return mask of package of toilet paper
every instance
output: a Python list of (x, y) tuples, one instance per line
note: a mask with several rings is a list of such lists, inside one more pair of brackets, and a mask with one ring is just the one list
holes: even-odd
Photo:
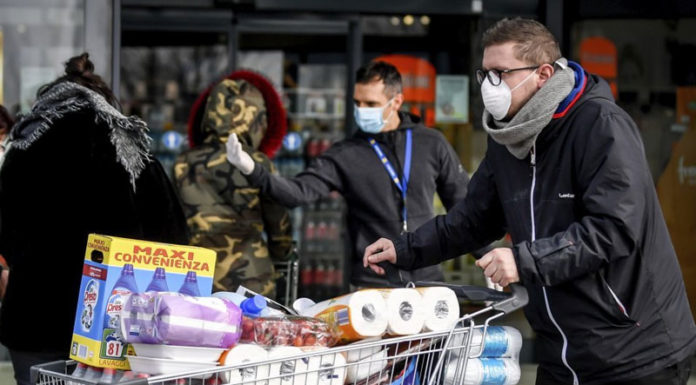
[(459, 300), (453, 290), (445, 287), (419, 287), (415, 289), (421, 294), (424, 316), (423, 331), (443, 331), (451, 329), (456, 323), (460, 316)]
[(386, 312), (386, 306), (383, 296), (378, 290), (366, 289), (318, 303), (301, 310), (302, 315), (321, 319), (331, 325), (340, 344), (348, 343), (368, 337), (380, 336), (385, 333), (388, 323), (388, 318)]
[(416, 289), (408, 288), (396, 288), (392, 289), (378, 289), (384, 298), (386, 306), (386, 312), (388, 324), (387, 329), (388, 334), (397, 336), (402, 335), (412, 335), (421, 332), (424, 324), (426, 313), (422, 301), (421, 295)]

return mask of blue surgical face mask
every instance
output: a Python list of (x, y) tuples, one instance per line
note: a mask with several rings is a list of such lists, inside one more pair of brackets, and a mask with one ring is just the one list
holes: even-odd
[(386, 119), (383, 119), (383, 114), (385, 107), (392, 102), (393, 98), (392, 98), (383, 107), (354, 107), (354, 116), (356, 123), (361, 130), (367, 133), (380, 133), (387, 121), (393, 113), (393, 110)]

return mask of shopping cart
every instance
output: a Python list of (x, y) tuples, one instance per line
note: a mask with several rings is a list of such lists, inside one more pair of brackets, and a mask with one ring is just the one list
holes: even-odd
[(285, 306), (290, 307), (297, 298), (298, 293), (299, 273), (299, 256), (295, 242), (293, 244), (287, 256), (286, 260), (274, 262), (274, 266), (276, 274), (276, 297), (278, 301)]
[[(486, 347), (486, 333), (492, 321), (526, 305), (528, 299), (526, 289), (513, 283), (510, 294), (480, 287), (460, 286), (451, 286), (460, 297), (476, 302), (483, 301), (490, 304), (460, 318), (450, 331), (420, 333), (416, 335), (375, 340), (337, 347), (318, 349), (276, 359), (240, 365), (219, 366), (179, 373), (132, 379), (121, 381), (118, 385), (213, 385), (229, 384), (258, 385), (387, 385), (456, 385), (472, 383), (467, 377), (467, 367), (470, 360), (480, 356)], [(31, 372), (32, 383), (39, 385), (64, 385), (95, 384), (96, 382), (70, 376), (76, 363), (72, 361), (57, 361), (32, 367)]]

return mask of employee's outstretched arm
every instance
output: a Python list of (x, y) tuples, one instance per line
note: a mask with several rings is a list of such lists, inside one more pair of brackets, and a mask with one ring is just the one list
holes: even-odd
[(292, 178), (287, 178), (268, 172), (265, 167), (257, 166), (257, 161), (244, 151), (235, 134), (231, 134), (226, 144), (227, 160), (244, 174), (251, 185), (260, 188), (262, 193), (272, 198), (279, 203), (287, 207), (294, 207), (313, 202), (320, 198), (328, 196), (331, 191), (342, 191), (341, 178), (331, 154), (333, 149), (330, 149), (312, 161), (308, 168)]

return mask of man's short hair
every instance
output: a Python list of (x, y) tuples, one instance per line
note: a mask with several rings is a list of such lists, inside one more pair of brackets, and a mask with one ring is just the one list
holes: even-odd
[(562, 57), (559, 45), (552, 33), (542, 24), (534, 20), (516, 17), (512, 19), (506, 18), (500, 20), (487, 29), (482, 36), (482, 44), (484, 49), (491, 46), (511, 42), (515, 43), (514, 48), (514, 54), (517, 59), (533, 65), (550, 64)]
[(390, 98), (397, 94), (402, 92), (402, 78), (395, 66), (383, 61), (373, 61), (357, 70), (356, 79), (356, 83), (361, 84), (367, 84), (372, 82), (382, 80), (385, 86), (384, 92)]

